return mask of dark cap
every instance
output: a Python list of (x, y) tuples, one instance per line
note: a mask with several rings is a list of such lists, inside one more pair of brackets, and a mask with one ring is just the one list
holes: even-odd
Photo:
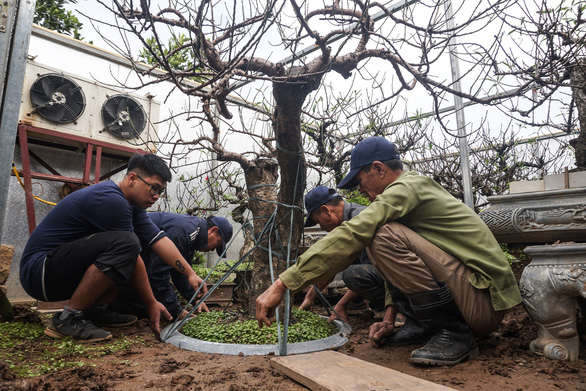
[[(231, 239), (233, 234), (233, 227), (226, 218), (214, 216), (215, 217), (211, 217), (212, 222), (217, 226), (219, 231), (222, 238), (222, 246), (216, 249), (218, 255), (221, 256), (224, 251), (227, 244)], [(226, 258), (225, 254), (222, 258)]]
[(381, 161), (381, 162), (394, 159), (400, 159), (400, 155), (397, 148), (394, 143), (388, 141), (382, 137), (370, 137), (359, 142), (354, 148), (351, 154), (350, 166), (350, 170), (337, 187), (343, 189), (349, 189), (357, 186), (358, 184), (354, 178), (361, 168), (369, 165), (376, 161)]
[(305, 207), (307, 211), (307, 218), (304, 227), (310, 227), (318, 224), (310, 218), (310, 214), (316, 209), (322, 205), (339, 196), (336, 190), (320, 185), (315, 188), (309, 192), (305, 196)]

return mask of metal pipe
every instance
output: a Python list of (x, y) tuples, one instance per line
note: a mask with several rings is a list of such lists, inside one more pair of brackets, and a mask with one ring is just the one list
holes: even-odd
[(22, 91), (32, 25), (36, 3), (36, 0), (15, 0), (2, 2), (2, 7), (8, 7), (7, 27), (0, 31), (0, 71), (2, 76), (0, 106), (0, 240), (2, 237), (8, 197), (8, 192), (10, 181), (10, 170), (14, 154), (14, 149), (17, 131), (18, 119)]
[[(456, 110), (456, 119), (458, 130), (461, 163), (462, 179), (462, 184), (465, 204), (474, 210), (474, 205), (471, 181), (471, 174), (470, 170), (468, 145), (466, 131), (466, 124), (464, 114), (464, 105), (461, 97), (454, 94), (454, 99)], [(449, 45), (450, 63), (454, 90), (461, 91), (460, 75), (458, 58), (455, 53), (456, 41), (454, 37), (451, 37)], [(451, 0), (447, 0), (444, 4), (446, 13), (446, 25), (448, 30), (452, 30), (454, 27), (453, 13)]]

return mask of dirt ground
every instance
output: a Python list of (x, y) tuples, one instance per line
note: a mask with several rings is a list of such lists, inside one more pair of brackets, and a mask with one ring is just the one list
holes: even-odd
[[(84, 390), (226, 390), (233, 391), (256, 390), (304, 390), (308, 389), (270, 367), (270, 356), (250, 356), (246, 357), (206, 354), (184, 350), (157, 340), (144, 319), (135, 325), (125, 328), (111, 330), (115, 338), (138, 334), (144, 339), (144, 343), (86, 362), (94, 364), (74, 369), (66, 369), (37, 377), (20, 379), (0, 361), (0, 390)], [(479, 340), (480, 356), (454, 367), (420, 367), (409, 364), (408, 359), (413, 346), (372, 348), (368, 340), (368, 331), (372, 320), (363, 315), (351, 315), (352, 333), (348, 343), (340, 348), (339, 352), (459, 390), (586, 390), (586, 351), (583, 337), (581, 343), (582, 347), (579, 359), (573, 362), (555, 361), (538, 356), (529, 351), (529, 344), (537, 335), (536, 328), (520, 305), (508, 313), (499, 329), (488, 337)], [(32, 340), (29, 348), (21, 348), (31, 359), (41, 354), (37, 341)], [(318, 365), (337, 365), (333, 362)], [(376, 313), (375, 320), (381, 315)]]

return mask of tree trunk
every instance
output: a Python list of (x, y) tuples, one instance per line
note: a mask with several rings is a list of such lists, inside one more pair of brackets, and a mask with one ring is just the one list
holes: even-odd
[[(273, 83), (273, 93), (276, 101), (273, 119), (273, 127), (276, 139), (277, 161), (257, 159), (255, 168), (245, 171), (246, 181), (249, 188), (250, 208), (254, 217), (254, 234), (257, 239), (265, 228), (268, 218), (277, 207), (277, 211), (275, 224), (277, 225), (276, 234), (271, 235), (271, 244), (274, 279), (287, 268), (287, 259), (291, 265), (295, 262), (298, 246), (303, 230), (303, 198), (305, 187), (306, 167), (302, 148), (301, 125), (301, 109), (306, 96), (318, 86), (322, 76), (297, 84)], [(268, 236), (258, 243), (264, 248), (257, 248), (253, 254), (253, 270), (249, 301), (249, 316), (255, 316), (256, 298), (271, 285), (268, 249)], [(282, 173), (278, 196), (276, 187), (264, 186), (250, 190), (255, 184), (276, 184), (278, 176), (277, 168)], [(254, 198), (271, 201), (278, 201), (277, 204), (259, 201)], [(294, 216), (291, 225), (291, 212)]]
[[(277, 199), (277, 192), (276, 185), (278, 177), (278, 166), (277, 161), (270, 159), (256, 159), (254, 165), (245, 171), (245, 176), (249, 197), (249, 207), (254, 218), (253, 223), (253, 230), (254, 236), (257, 240), (261, 239), (258, 244), (263, 247), (257, 247), (254, 251), (251, 256), (253, 268), (252, 271), (251, 283), (249, 289), (249, 317), (255, 317), (256, 298), (270, 286), (271, 282), (271, 277), (269, 265), (269, 256), (267, 250), (269, 243), (269, 236), (260, 237), (269, 219), (275, 209), (275, 202)], [(270, 242), (275, 245), (274, 236)]]
[[(304, 101), (310, 91), (306, 84), (292, 85), (274, 83), (273, 92), (276, 102), (276, 106), (273, 117), (273, 124), (277, 145), (277, 158), (282, 173), (288, 173), (282, 176), (278, 197), (279, 203), (277, 215), (279, 223), (279, 233), (284, 245), (290, 244), (289, 252), (290, 256), (290, 264), (294, 263), (296, 258), (300, 239), (303, 232), (303, 201), (305, 189), (307, 169), (302, 146), (301, 123), (301, 110)], [(285, 267), (287, 259), (283, 259)], [(291, 213), (294, 215), (291, 223)]]
[(571, 81), (573, 96), (578, 113), (579, 123), (580, 129), (578, 137), (570, 143), (574, 147), (575, 151), (576, 166), (578, 171), (586, 170), (586, 58), (582, 58), (572, 67), (571, 74)]

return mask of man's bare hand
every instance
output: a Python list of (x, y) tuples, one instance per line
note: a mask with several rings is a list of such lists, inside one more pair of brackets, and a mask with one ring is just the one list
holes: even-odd
[(196, 310), (196, 311), (198, 314), (202, 312), (210, 312), (209, 309), (205, 303), (201, 303)]
[(151, 325), (151, 327), (156, 334), (160, 335), (161, 330), (160, 327), (160, 320), (161, 316), (169, 321), (173, 319), (171, 315), (167, 310), (164, 305), (159, 302), (154, 302), (153, 304), (147, 307), (147, 312)]
[(199, 288), (199, 286), (203, 284), (203, 285), (196, 298), (201, 298), (206, 292), (207, 294), (207, 285), (203, 283), (203, 279), (196, 274), (197, 273), (193, 273), (188, 277), (188, 281), (195, 291)]
[[(346, 306), (337, 304), (334, 308), (335, 313), (330, 316), (328, 320), (330, 322), (335, 321), (333, 320), (339, 319), (343, 321), (344, 322), (349, 324), (349, 318), (346, 310)], [(338, 316), (335, 315), (337, 314)]]
[(373, 347), (378, 348), (386, 343), (386, 337), (392, 334), (394, 330), (394, 324), (386, 321), (378, 322), (371, 325), (369, 333), (369, 338)]
[(179, 320), (182, 320), (189, 316), (191, 318), (195, 317), (194, 316), (193, 314), (191, 315), (189, 315), (189, 312), (185, 310), (182, 310), (181, 314), (178, 317)]
[(310, 311), (313, 309), (314, 304), (314, 300), (309, 298), (308, 295), (306, 295), (302, 303), (299, 307), (299, 309), (303, 310)]
[(274, 313), (276, 308), (279, 306), (283, 298), (287, 288), (279, 278), (271, 286), (256, 299), (256, 318), (260, 329), (263, 325), (270, 326), (272, 322), (270, 318)]

